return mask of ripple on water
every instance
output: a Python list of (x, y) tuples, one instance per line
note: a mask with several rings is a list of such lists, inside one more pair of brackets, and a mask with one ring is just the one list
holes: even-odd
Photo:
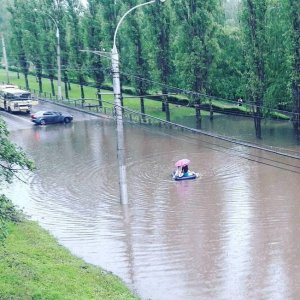
[[(268, 268), (268, 256), (276, 263), (276, 253), (284, 253), (280, 250), (297, 240), (300, 227), (289, 225), (297, 223), (298, 201), (289, 204), (292, 194), (289, 190), (299, 191), (299, 181), (294, 174), (275, 172), (270, 168), (244, 159), (229, 149), (220, 148), (216, 149), (195, 137), (182, 139), (179, 133), (161, 135), (155, 131), (132, 128), (126, 134), (127, 151), (126, 163), (129, 205), (120, 205), (119, 194), (119, 180), (114, 128), (84, 124), (75, 124), (75, 130), (60, 128), (65, 136), (62, 142), (56, 131), (47, 131), (47, 139), (58, 144), (54, 147), (41, 140), (28, 145), (38, 166), (37, 172), (29, 178), (29, 188), (13, 187), (27, 199), (23, 203), (34, 216), (74, 253), (89, 262), (99, 265), (120, 276), (146, 299), (196, 299), (213, 298), (226, 299), (238, 289), (234, 295), (238, 295), (248, 288), (247, 284), (241, 287), (237, 284), (252, 276), (253, 272), (261, 271), (261, 278), (265, 278), (263, 270)], [(200, 178), (191, 181), (175, 182), (170, 175), (177, 160), (186, 157), (191, 160), (190, 169), (200, 173)], [(276, 179), (281, 182), (280, 187), (270, 184)], [(256, 261), (258, 251), (264, 254), (260, 261)], [(297, 253), (288, 247), (286, 253), (291, 252), (297, 258)], [(260, 283), (252, 279), (252, 283), (260, 287)], [(272, 245), (270, 252), (264, 245)], [(289, 237), (287, 244), (282, 236)]]

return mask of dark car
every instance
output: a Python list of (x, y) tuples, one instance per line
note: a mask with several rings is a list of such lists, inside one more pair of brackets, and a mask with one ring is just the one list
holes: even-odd
[(31, 119), (35, 124), (42, 125), (53, 123), (69, 123), (73, 120), (73, 116), (71, 114), (53, 111), (39, 111), (31, 115)]

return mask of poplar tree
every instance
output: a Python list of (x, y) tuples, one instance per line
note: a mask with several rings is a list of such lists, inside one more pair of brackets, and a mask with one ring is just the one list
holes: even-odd
[(24, 76), (26, 90), (30, 90), (28, 78), (29, 70), (29, 63), (26, 54), (23, 39), (22, 24), (22, 3), (18, 0), (14, 0), (7, 8), (11, 15), (10, 22), (12, 28), (11, 33), (12, 38), (11, 45), (12, 53), (14, 53), (17, 57), (19, 67)]
[(265, 18), (265, 41), (266, 45), (264, 50), (265, 70), (266, 75), (265, 82), (264, 107), (268, 109), (277, 108), (285, 108), (288, 104), (291, 108), (291, 101), (290, 80), (292, 69), (289, 50), (290, 46), (290, 40), (288, 32), (290, 32), (287, 10), (283, 1), (279, 0), (269, 0)]
[(155, 46), (150, 49), (154, 52), (152, 56), (155, 58), (155, 66), (157, 70), (159, 82), (163, 85), (161, 89), (163, 96), (162, 107), (162, 111), (165, 111), (166, 115), (166, 120), (170, 122), (170, 115), (168, 97), (167, 95), (169, 91), (167, 87), (170, 84), (171, 78), (170, 79), (172, 67), (171, 60), (171, 45), (170, 41), (171, 37), (171, 25), (170, 6), (164, 3), (158, 2), (149, 7), (149, 13), (147, 14), (149, 17), (149, 24), (151, 40)]
[(18, 4), (21, 11), (20, 17), (22, 21), (23, 32), (23, 38), (24, 48), (27, 56), (30, 61), (34, 66), (36, 78), (38, 82), (39, 89), (39, 93), (43, 93), (42, 80), (42, 76), (43, 72), (42, 67), (42, 58), (44, 54), (41, 48), (41, 41), (40, 37), (43, 35), (40, 32), (40, 28), (41, 24), (39, 22), (40, 19), (34, 11), (35, 7), (37, 7), (37, 3), (32, 1), (26, 1)]
[(218, 49), (218, 45), (216, 39), (218, 8), (221, 3), (217, 0), (179, 0), (173, 3), (176, 14), (175, 24), (178, 34), (176, 41), (177, 44), (176, 65), (181, 74), (181, 81), (185, 84), (185, 88), (190, 88), (193, 92), (191, 100), (195, 107), (197, 127), (201, 128), (201, 94), (205, 94), (210, 88), (209, 77), (216, 53)]
[(290, 8), (289, 13), (291, 24), (291, 28), (292, 28), (291, 32), (292, 48), (292, 61), (293, 67), (292, 84), (293, 106), (293, 125), (299, 140), (300, 138), (300, 4), (299, 0), (288, 0), (289, 8)]
[(244, 4), (243, 29), (244, 29), (246, 61), (248, 71), (246, 75), (248, 79), (247, 86), (250, 98), (253, 103), (253, 109), (255, 130), (257, 138), (261, 138), (261, 130), (262, 108), (264, 102), (264, 98), (266, 86), (265, 58), (266, 52), (266, 38), (265, 34), (267, 5), (266, 0), (244, 0)]
[[(100, 6), (97, 0), (88, 0), (88, 4), (87, 11), (85, 17), (85, 35), (87, 47), (91, 50), (98, 50), (102, 51), (102, 33), (100, 19), (101, 15), (100, 14)], [(94, 79), (97, 91), (97, 94), (99, 102), (99, 106), (102, 107), (101, 91), (101, 87), (104, 81), (104, 76), (103, 65), (102, 61), (101, 56), (97, 55), (91, 52), (88, 56), (88, 72), (90, 76)]]
[(67, 4), (67, 10), (66, 12), (68, 16), (68, 21), (67, 26), (69, 47), (70, 57), (69, 55), (70, 60), (70, 64), (72, 68), (72, 72), (75, 76), (80, 86), (81, 93), (81, 97), (82, 101), (85, 97), (84, 90), (84, 84), (86, 83), (85, 78), (85, 73), (84, 69), (85, 63), (85, 58), (86, 54), (80, 51), (84, 49), (83, 36), (83, 32), (81, 24), (81, 18), (78, 12), (82, 10), (82, 6), (78, 0), (66, 0)]
[(41, 59), (42, 59), (44, 70), (50, 81), (52, 95), (55, 96), (54, 80), (57, 73), (57, 33), (56, 31), (58, 26), (60, 38), (60, 49), (61, 51), (60, 56), (62, 68), (62, 73), (64, 78), (65, 84), (65, 90), (66, 98), (68, 98), (68, 89), (66, 85), (68, 80), (65, 78), (66, 74), (66, 62), (65, 58), (66, 54), (65, 45), (65, 23), (63, 19), (64, 14), (61, 8), (62, 4), (60, 0), (43, 0), (36, 13), (39, 18), (39, 30), (41, 34), (40, 41), (41, 41), (42, 55)]
[[(122, 32), (125, 34), (120, 34), (121, 46), (121, 56), (122, 70), (126, 73), (129, 73), (129, 77), (130, 81), (134, 88), (137, 95), (140, 96), (140, 103), (141, 113), (145, 114), (144, 96), (146, 93), (149, 86), (149, 82), (143, 79), (149, 79), (149, 68), (148, 59), (145, 48), (144, 44), (145, 38), (143, 39), (144, 34), (145, 36), (145, 31), (142, 25), (143, 19), (143, 12), (142, 8), (138, 8), (131, 12), (126, 18), (123, 25)], [(127, 11), (131, 8), (137, 5), (137, 0), (128, 0), (128, 5), (123, 8)], [(125, 71), (129, 70), (128, 72)]]

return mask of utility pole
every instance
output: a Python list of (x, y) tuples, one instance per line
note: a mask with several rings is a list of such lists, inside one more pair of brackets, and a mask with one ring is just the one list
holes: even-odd
[(125, 152), (124, 138), (123, 123), (123, 115), (121, 103), (121, 97), (122, 99), (121, 90), (120, 76), (119, 63), (119, 56), (117, 47), (116, 43), (117, 35), (118, 30), (125, 17), (131, 12), (137, 8), (150, 4), (158, 2), (162, 3), (166, 0), (152, 0), (147, 2), (137, 5), (128, 10), (121, 18), (117, 25), (114, 33), (113, 46), (111, 53), (112, 66), (113, 84), (114, 100), (117, 122), (117, 152), (119, 167), (119, 177), (121, 200), (121, 204), (127, 204), (128, 202), (127, 181), (126, 177)]
[(6, 73), (7, 83), (11, 82), (9, 80), (8, 60), (7, 59), (6, 49), (4, 37), (3, 33), (1, 33), (2, 46), (3, 50), (2, 53), (3, 51), (3, 56), (5, 67)]
[(121, 88), (120, 83), (119, 60), (119, 55), (115, 44), (111, 53), (112, 65), (113, 87), (114, 95), (115, 99), (114, 100), (116, 116), (117, 128), (117, 154), (119, 165), (119, 180), (120, 188), (121, 204), (128, 204), (127, 180), (126, 177), (125, 153), (124, 137), (123, 128), (123, 115), (121, 103)]
[(56, 26), (56, 30), (57, 44), (57, 60), (58, 76), (57, 74), (58, 80), (58, 100), (62, 100), (62, 96), (61, 81), (61, 56), (60, 39), (60, 35), (59, 28), (57, 22), (55, 22)]

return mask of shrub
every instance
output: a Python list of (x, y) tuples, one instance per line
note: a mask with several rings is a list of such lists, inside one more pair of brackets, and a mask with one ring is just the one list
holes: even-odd
[(5, 195), (1, 195), (0, 198), (0, 242), (1, 242), (6, 238), (7, 234), (7, 223), (10, 222), (19, 222), (21, 219), (21, 213), (18, 211), (16, 209), (12, 202)]

